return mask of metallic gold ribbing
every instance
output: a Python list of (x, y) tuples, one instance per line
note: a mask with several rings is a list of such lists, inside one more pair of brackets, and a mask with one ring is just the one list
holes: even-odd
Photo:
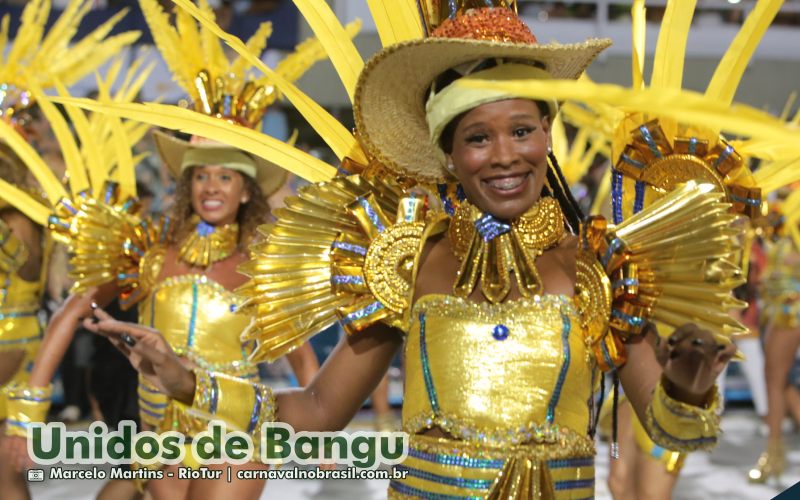
[[(285, 354), (325, 327), (340, 319), (347, 331), (357, 331), (367, 324), (382, 319), (389, 321), (399, 313), (389, 308), (401, 309), (408, 299), (399, 296), (409, 289), (410, 270), (406, 258), (417, 256), (416, 250), (397, 251), (408, 242), (419, 241), (415, 221), (410, 221), (410, 233), (406, 234), (385, 215), (397, 213), (404, 188), (391, 178), (367, 173), (361, 176), (341, 177), (301, 189), (297, 197), (287, 198), (285, 207), (275, 211), (277, 222), (260, 228), (264, 240), (251, 248), (253, 259), (239, 269), (251, 279), (238, 292), (247, 299), (245, 310), (257, 317), (246, 337), (260, 342), (254, 360), (274, 359)], [(384, 243), (370, 248), (373, 238)], [(381, 305), (376, 296), (383, 298), (388, 307)], [(403, 243), (395, 248), (393, 243)]]
[(199, 216), (194, 215), (191, 222), (196, 228), (180, 242), (178, 258), (191, 266), (205, 269), (214, 263), (227, 258), (234, 254), (239, 244), (239, 231), (238, 224), (234, 223), (221, 226), (212, 226), (202, 221)]
[(476, 229), (476, 223), (483, 214), (474, 206), (465, 202), (458, 207), (449, 228), (449, 237), (456, 256), (462, 264), (453, 289), (456, 296), (466, 297), (470, 295), (480, 279), (482, 293), (492, 303), (501, 302), (511, 290), (511, 274), (515, 277), (520, 293), (526, 297), (542, 293), (542, 284), (534, 261), (547, 249), (557, 244), (564, 234), (563, 214), (557, 201), (550, 197), (545, 197), (520, 218), (510, 223), (510, 231), (487, 240)]
[(744, 281), (736, 264), (737, 237), (741, 230), (732, 226), (736, 216), (729, 214), (730, 204), (724, 202), (721, 194), (714, 191), (711, 185), (688, 182), (609, 231), (599, 249), (599, 256), (616, 287), (612, 327), (622, 332), (637, 332), (643, 325), (643, 316), (676, 327), (686, 323), (694, 323), (714, 333), (719, 342), (729, 343), (731, 335), (748, 332), (746, 328), (730, 317), (729, 311), (745, 305), (732, 297), (730, 292)]

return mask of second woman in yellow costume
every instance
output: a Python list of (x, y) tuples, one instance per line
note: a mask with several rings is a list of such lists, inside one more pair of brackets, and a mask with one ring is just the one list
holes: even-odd
[[(425, 213), (422, 201), (413, 195), (400, 201), (396, 224), (386, 215), (388, 178), (369, 172), (309, 188), (269, 233), (270, 253), (260, 254), (252, 267), (259, 328), (274, 329), (274, 337), (263, 338), (264, 348), (280, 350), (298, 339), (292, 325), (312, 325), (338, 304), (341, 322), (353, 335), (342, 341), (307, 389), (274, 393), (267, 388), (200, 370), (183, 370), (161, 337), (150, 330), (115, 322), (98, 310), (99, 324), (86, 326), (107, 334), (144, 375), (174, 398), (239, 429), (260, 429), (256, 424), (277, 419), (303, 431), (342, 429), (381, 379), (396, 352), (405, 345), (406, 375), (402, 428), (411, 435), (406, 479), (391, 482), (391, 498), (588, 498), (594, 493), (593, 395), (601, 370), (616, 366), (634, 408), (659, 443), (686, 450), (713, 445), (717, 437), (714, 380), (734, 349), (717, 345), (711, 333), (687, 324), (654, 351), (640, 336), (630, 335), (625, 346), (608, 323), (650, 333), (633, 309), (610, 309), (610, 282), (590, 247), (593, 226), (584, 228), (585, 239), (579, 238), (580, 216), (548, 150), (550, 121), (557, 109), (555, 103), (528, 101), (502, 92), (466, 91), (453, 83), (462, 79), (575, 78), (608, 43), (600, 41), (561, 47), (538, 46), (528, 28), (504, 7), (454, 11), (429, 39), (391, 46), (365, 65), (356, 92), (356, 121), (362, 143), (374, 159), (419, 181), (456, 177), (460, 199), (445, 198), (444, 210)], [(690, 186), (665, 202), (683, 204), (698, 192)], [(614, 238), (600, 254), (612, 261), (623, 242)], [(280, 302), (257, 301), (262, 285), (270, 289), (265, 298), (285, 291)], [(318, 253), (328, 268), (328, 282), (312, 268)], [(302, 269), (283, 267), (289, 255), (307, 260)], [(699, 195), (689, 202), (719, 210), (710, 199)]]

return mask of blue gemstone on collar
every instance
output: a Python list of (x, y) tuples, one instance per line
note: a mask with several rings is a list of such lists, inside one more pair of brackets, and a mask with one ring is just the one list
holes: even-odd
[(493, 330), (492, 335), (494, 339), (500, 341), (505, 340), (508, 336), (510, 331), (508, 327), (501, 324), (497, 324)]
[(215, 228), (209, 224), (204, 221), (200, 221), (196, 227), (196, 231), (199, 235), (203, 237), (208, 236), (214, 232)]

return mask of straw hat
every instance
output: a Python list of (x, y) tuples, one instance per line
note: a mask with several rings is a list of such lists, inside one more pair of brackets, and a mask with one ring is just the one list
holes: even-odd
[(500, 7), (467, 10), (444, 22), (426, 39), (409, 41), (391, 46), (381, 51), (367, 62), (359, 77), (354, 100), (354, 111), (356, 127), (363, 145), (369, 154), (388, 167), (399, 173), (421, 179), (440, 182), (447, 178), (440, 153), (430, 139), (425, 109), (429, 88), (436, 78), (447, 70), (463, 64), (493, 58), (499, 58), (535, 62), (557, 79), (577, 79), (600, 52), (612, 43), (607, 39), (592, 39), (576, 44), (538, 44), (526, 25), (511, 9)]
[[(153, 133), (158, 153), (175, 179), (179, 179), (182, 172), (182, 164), (185, 153), (191, 149), (197, 149), (208, 150), (209, 152), (239, 150), (222, 144), (214, 143), (201, 143), (193, 144), (188, 141), (179, 139), (160, 131), (154, 131)], [(253, 160), (256, 170), (256, 182), (260, 187), (264, 196), (267, 197), (276, 192), (284, 183), (287, 177), (287, 171), (262, 158), (247, 154)]]

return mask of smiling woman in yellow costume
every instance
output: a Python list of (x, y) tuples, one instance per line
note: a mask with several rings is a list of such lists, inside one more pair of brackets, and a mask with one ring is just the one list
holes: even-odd
[[(510, 92), (466, 89), (455, 83), (467, 80), (485, 83), (513, 79), (576, 78), (609, 42), (597, 39), (574, 45), (541, 45), (505, 2), (441, 2), (441, 9), (426, 7), (426, 24), (432, 36), (388, 46), (364, 66), (352, 91), (359, 142), (343, 165), (357, 174), (309, 186), (264, 230), (266, 241), (243, 269), (252, 279), (243, 291), (257, 320), (249, 335), (260, 342), (254, 359), (276, 358), (338, 318), (351, 335), (342, 342), (307, 389), (275, 393), (263, 386), (209, 372), (182, 368), (159, 334), (112, 320), (99, 311), (100, 323), (86, 326), (106, 333), (125, 352), (147, 360), (136, 367), (178, 401), (241, 430), (258, 433), (260, 423), (277, 419), (304, 431), (342, 429), (382, 377), (397, 350), (405, 346), (406, 370), (403, 427), (411, 436), (409, 458), (399, 467), (408, 477), (390, 483), (391, 498), (587, 498), (594, 494), (593, 394), (604, 370), (616, 369), (634, 407), (655, 441), (672, 449), (689, 450), (713, 446), (717, 433), (715, 378), (734, 350), (724, 335), (742, 329), (726, 313), (726, 296), (736, 281), (730, 207), (712, 187), (689, 182), (613, 228), (598, 218), (583, 224), (553, 155), (548, 154), (550, 120), (558, 110), (555, 101), (527, 101)], [(658, 358), (644, 337), (653, 333), (646, 320), (656, 319), (677, 328), (669, 342), (657, 342)], [(458, 181), (442, 188), (444, 204), (440, 211), (410, 185)], [(393, 14), (407, 13), (411, 3), (401, 1)], [(687, 299), (681, 295), (687, 286), (702, 291)], [(133, 108), (115, 107), (114, 113), (132, 115)], [(345, 43), (338, 44), (337, 57), (348, 51)], [(675, 266), (690, 270), (676, 275)]]
[[(256, 362), (248, 359), (254, 343), (240, 338), (252, 317), (237, 312), (241, 302), (232, 291), (246, 280), (235, 268), (247, 258), (247, 246), (254, 240), (256, 227), (269, 219), (266, 197), (283, 185), (286, 171), (238, 149), (197, 138), (188, 142), (157, 134), (156, 143), (165, 162), (178, 180), (176, 206), (172, 218), (140, 219), (136, 214), (131, 160), (115, 169), (115, 183), (97, 188), (107, 176), (92, 178), (96, 190), (90, 195), (68, 196), (55, 193), (49, 199), (58, 200), (49, 224), (71, 244), (71, 274), (76, 280), (75, 291), (48, 327), (42, 352), (36, 362), (29, 386), (16, 387), (15, 391), (31, 395), (15, 409), (16, 435), (23, 435), (28, 422), (45, 420), (48, 383), (80, 317), (88, 315), (93, 301), (103, 304), (118, 294), (124, 308), (139, 304), (140, 323), (159, 329), (187, 365), (206, 370), (219, 371), (251, 381), (257, 378)], [(229, 63), (216, 39), (203, 53), (186, 54), (176, 76), (193, 98), (198, 114), (245, 129), (259, 125), (266, 108), (277, 97), (273, 88), (265, 81), (244, 81), (248, 64), (240, 60)], [(160, 431), (180, 431), (191, 437), (205, 425), (168, 401), (156, 388), (143, 379), (139, 389), (142, 422)], [(314, 40), (303, 43), (279, 70), (285, 78), (296, 78), (325, 54)], [(258, 497), (264, 483), (257, 480), (233, 483), (211, 482), (193, 487), (213, 496), (225, 488), (243, 498)], [(307, 383), (319, 367), (309, 345), (304, 345), (289, 356), (301, 384)], [(160, 28), (156, 40), (178, 36), (156, 2), (142, 2), (150, 23)], [(180, 481), (150, 482), (151, 493), (158, 498), (174, 498), (194, 491), (189, 482)], [(185, 13), (177, 17), (183, 39), (199, 40), (204, 34)], [(270, 33), (269, 24), (261, 27), (248, 45), (260, 51)], [(116, 144), (115, 153), (130, 159), (130, 144)], [(106, 88), (101, 89), (101, 102), (112, 102)], [(78, 110), (68, 107), (74, 121), (80, 125)], [(116, 132), (122, 125), (113, 121), (108, 127)], [(187, 78), (187, 72), (195, 71), (193, 78)], [(25, 455), (23, 440), (19, 455)], [(113, 99), (118, 105), (126, 100)]]

